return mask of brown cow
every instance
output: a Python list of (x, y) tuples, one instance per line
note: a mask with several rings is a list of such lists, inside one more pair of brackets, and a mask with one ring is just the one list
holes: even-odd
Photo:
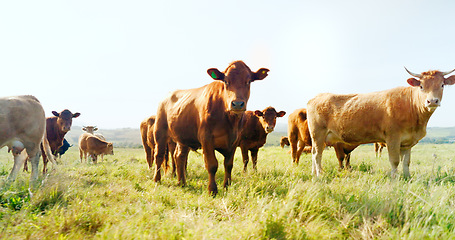
[(113, 149), (113, 144), (100, 139), (92, 134), (88, 133), (83, 133), (79, 138), (79, 147), (81, 162), (83, 157), (87, 162), (87, 154), (91, 157), (93, 162), (97, 164), (97, 156), (103, 154), (109, 155), (113, 155), (114, 154)]
[(298, 164), (301, 155), (303, 150), (304, 150), (305, 146), (312, 146), (311, 138), (309, 133), (307, 121), (307, 112), (305, 108), (301, 108), (296, 110), (288, 116), (288, 133), (289, 137), (288, 139), (291, 146), (291, 155), (294, 163)]
[(375, 144), (374, 142), (375, 150), (376, 158), (381, 157), (383, 148), (386, 147), (386, 144), (381, 142), (376, 142)]
[(268, 134), (273, 131), (276, 124), (276, 118), (285, 116), (285, 111), (276, 112), (275, 108), (269, 107), (261, 111), (257, 110), (254, 112), (250, 111), (246, 111), (244, 118), (244, 123), (239, 146), (241, 149), (244, 165), (244, 172), (246, 172), (249, 159), (248, 152), (249, 150), (251, 153), (251, 157), (253, 164), (253, 169), (256, 170), (258, 150), (266, 143), (266, 138)]
[[(72, 113), (67, 108), (61, 112), (52, 111), (54, 117), (48, 117), (46, 120), (46, 129), (47, 139), (49, 143), (52, 153), (57, 154), (59, 149), (63, 144), (63, 139), (67, 132), (71, 130), (72, 120), (73, 118), (77, 118), (81, 113)], [(43, 173), (46, 173), (46, 168), (48, 160), (42, 148), (43, 158)]]
[(333, 144), (339, 142), (353, 145), (366, 143), (383, 142), (387, 144), (389, 159), (392, 168), (391, 175), (395, 175), (401, 158), (403, 162), (403, 173), (405, 177), (410, 177), (409, 168), (411, 148), (426, 135), (426, 127), (429, 119), (435, 110), (440, 104), (442, 98), (444, 85), (451, 85), (455, 83), (455, 75), (447, 78), (443, 77), (452, 72), (429, 71), (418, 74), (410, 72), (406, 69), (414, 78), (410, 78), (406, 81), (412, 86), (400, 87), (378, 92), (362, 94), (349, 94), (343, 95), (326, 93), (318, 95), (308, 102), (308, 122), (313, 145), (312, 153), (313, 173), (318, 177), (322, 172), (321, 163), (322, 154), (326, 142)]
[[(146, 158), (149, 168), (152, 169), (154, 161), (154, 157), (155, 143), (153, 132), (156, 116), (152, 116), (145, 119), (141, 122), (140, 127), (142, 143), (146, 154)], [(169, 151), (172, 159), (173, 171), (174, 175), (176, 170), (174, 157), (173, 155), (175, 151), (175, 143), (169, 140), (168, 147), (168, 151), (166, 152), (165, 159), (162, 166), (166, 173), (169, 169)]]
[(175, 156), (177, 165), (177, 174), (180, 186), (186, 184), (184, 169), (190, 148), (195, 149), (202, 148), (206, 168), (209, 174), (209, 182), (208, 189), (211, 194), (216, 195), (218, 191), (215, 177), (218, 167), (218, 162), (215, 155), (215, 149), (224, 156), (224, 164), (225, 170), (224, 185), (225, 189), (230, 184), (234, 154), (240, 140), (239, 136), (242, 128), (242, 120), (250, 93), (250, 83), (256, 80), (263, 80), (267, 75), (268, 69), (261, 68), (256, 72), (252, 72), (248, 66), (242, 61), (235, 61), (229, 65), (225, 71), (221, 72), (215, 68), (207, 69), (208, 74), (216, 81), (199, 88), (186, 90), (176, 90), (159, 104), (154, 131), (156, 147), (155, 157), (156, 165), (155, 179), (156, 183), (161, 180), (160, 170), (166, 150), (166, 146), (169, 138), (177, 144)]
[(30, 183), (36, 182), (38, 175), (38, 171), (40, 152), (39, 146), (42, 142), (45, 152), (43, 156), (47, 154), (50, 160), (55, 163), (47, 140), (45, 136), (45, 114), (41, 104), (34, 96), (13, 96), (0, 98), (0, 148), (7, 146), (9, 151), (12, 151), (14, 158), (14, 165), (8, 178), (6, 184), (8, 185), (16, 179), (18, 171), (29, 155), (32, 166), (32, 171), (30, 179)]
[(282, 136), (280, 139), (280, 144), (281, 148), (284, 148), (284, 146), (290, 146), (289, 140), (288, 137)]

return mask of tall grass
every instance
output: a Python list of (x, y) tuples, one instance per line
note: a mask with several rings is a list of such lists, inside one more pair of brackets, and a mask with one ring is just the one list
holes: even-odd
[[(254, 172), (251, 167), (244, 174), (241, 157), (238, 150), (235, 160), (232, 184), (228, 190), (221, 189), (218, 195), (213, 198), (207, 192), (208, 177), (201, 155), (190, 153), (187, 187), (177, 187), (177, 180), (168, 174), (159, 185), (152, 180), (153, 173), (148, 169), (142, 149), (116, 149), (115, 156), (106, 156), (104, 161), (97, 164), (81, 163), (75, 148), (65, 154), (57, 170), (50, 171), (49, 175), (41, 178), (42, 184), (31, 196), (28, 187), (29, 174), (22, 173), (11, 187), (0, 192), (0, 238), (15, 239), (273, 239), (453, 239), (455, 235), (455, 166), (452, 160), (455, 150), (455, 145), (442, 145), (417, 145), (412, 152), (410, 179), (392, 178), (388, 176), (390, 165), (385, 151), (382, 158), (376, 160), (372, 145), (361, 146), (352, 153), (352, 171), (339, 171), (333, 150), (325, 151), (323, 157), (324, 174), (316, 179), (311, 176), (311, 155), (304, 155), (298, 167), (292, 163), (288, 148), (266, 147), (259, 152), (258, 171)], [(5, 180), (12, 166), (12, 157), (2, 150), (0, 154), (0, 180)], [(221, 187), (223, 180), (224, 168), (221, 159), (216, 180)]]

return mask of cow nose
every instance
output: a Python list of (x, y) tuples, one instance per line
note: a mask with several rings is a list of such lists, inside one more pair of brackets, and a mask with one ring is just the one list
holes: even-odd
[(440, 102), (438, 98), (434, 98), (432, 99), (427, 99), (426, 102), (426, 106), (429, 107), (438, 107), (440, 106)]
[(267, 126), (266, 130), (268, 134), (269, 133), (273, 132), (274, 128), (275, 127), (270, 126)]
[(232, 101), (231, 104), (231, 108), (234, 110), (244, 110), (245, 102), (243, 101)]

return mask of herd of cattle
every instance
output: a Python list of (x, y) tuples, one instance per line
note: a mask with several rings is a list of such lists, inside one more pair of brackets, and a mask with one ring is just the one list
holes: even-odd
[[(224, 156), (225, 173), (223, 186), (227, 188), (231, 182), (234, 154), (237, 147), (241, 148), (245, 172), (249, 161), (248, 150), (255, 170), (256, 168), (258, 149), (265, 144), (267, 134), (273, 131), (277, 117), (283, 117), (286, 113), (270, 106), (262, 111), (246, 111), (251, 82), (266, 79), (269, 69), (262, 68), (254, 72), (242, 61), (234, 61), (222, 72), (215, 68), (208, 69), (207, 73), (215, 81), (199, 88), (173, 91), (159, 104), (157, 113), (143, 121), (140, 126), (143, 144), (148, 165), (151, 170), (155, 164), (155, 181), (159, 182), (161, 178), (161, 170), (168, 170), (171, 164), (180, 186), (186, 184), (188, 154), (190, 150), (202, 149), (206, 169), (209, 175), (208, 191), (215, 196), (218, 191), (215, 177), (218, 167), (215, 150)], [(292, 160), (297, 164), (303, 151), (312, 153), (312, 173), (318, 177), (322, 171), (321, 161), (323, 152), (326, 146), (333, 146), (341, 168), (350, 168), (350, 154), (359, 144), (375, 143), (377, 153), (386, 145), (392, 169), (392, 176), (396, 173), (400, 160), (403, 162), (403, 176), (409, 176), (410, 151), (413, 146), (425, 136), (428, 120), (441, 102), (444, 86), (455, 84), (455, 76), (444, 77), (452, 72), (429, 71), (418, 74), (406, 70), (413, 78), (407, 79), (409, 87), (399, 87), (383, 91), (364, 94), (319, 94), (307, 103), (307, 109), (298, 109), (288, 116), (288, 136), (282, 138), (281, 145), (291, 145)], [(38, 162), (41, 148), (45, 173), (48, 160), (55, 163), (55, 157), (64, 140), (64, 136), (71, 128), (72, 119), (81, 115), (65, 110), (60, 113), (53, 112), (54, 116), (46, 119), (41, 105), (37, 99), (32, 96), (0, 98), (0, 147), (7, 146), (14, 156), (14, 165), (7, 181), (14, 180), (20, 167), (28, 156), (32, 165), (31, 181), (37, 180)], [(81, 135), (79, 141), (80, 158), (87, 158), (88, 153), (96, 163), (97, 155), (113, 154), (113, 146), (100, 136), (94, 135), (95, 127), (84, 127), (86, 132)]]

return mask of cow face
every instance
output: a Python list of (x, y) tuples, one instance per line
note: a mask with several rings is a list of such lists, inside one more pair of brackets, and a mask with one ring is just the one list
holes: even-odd
[(103, 154), (110, 155), (114, 155), (113, 145), (112, 143), (108, 143), (106, 149), (105, 153)]
[(93, 133), (99, 129), (95, 126), (84, 126), (82, 129), (82, 130), (87, 132), (88, 133), (95, 134)]
[(71, 130), (72, 120), (72, 118), (76, 118), (81, 115), (78, 113), (72, 114), (67, 108), (60, 113), (55, 112), (57, 111), (52, 111), (53, 115), (57, 117), (57, 123), (59, 130), (66, 133), (67, 132)]
[(259, 118), (261, 124), (264, 129), (265, 133), (270, 133), (273, 131), (276, 124), (276, 118), (278, 117), (282, 117), (286, 114), (283, 110), (277, 113), (275, 109), (273, 107), (269, 107), (261, 111), (257, 110), (253, 113)]
[(248, 66), (241, 61), (237, 61), (232, 63), (224, 72), (220, 72), (217, 68), (212, 68), (207, 70), (208, 74), (215, 80), (219, 80), (224, 82), (225, 86), (225, 98), (227, 109), (231, 112), (238, 114), (242, 114), (246, 109), (247, 102), (249, 98), (250, 92), (250, 83), (256, 80), (260, 80), (264, 79), (267, 75), (268, 69), (262, 68), (256, 72), (252, 72)]
[(444, 85), (453, 85), (455, 82), (455, 75), (445, 78), (445, 74), (446, 76), (455, 70), (449, 72), (431, 71), (424, 72), (421, 74), (416, 74), (411, 72), (406, 69), (407, 72), (418, 79), (414, 78), (409, 78), (407, 81), (411, 86), (420, 88), (420, 93), (423, 99), (422, 100), (424, 105), (429, 111), (433, 111), (440, 106), (441, 101), (443, 93)]

